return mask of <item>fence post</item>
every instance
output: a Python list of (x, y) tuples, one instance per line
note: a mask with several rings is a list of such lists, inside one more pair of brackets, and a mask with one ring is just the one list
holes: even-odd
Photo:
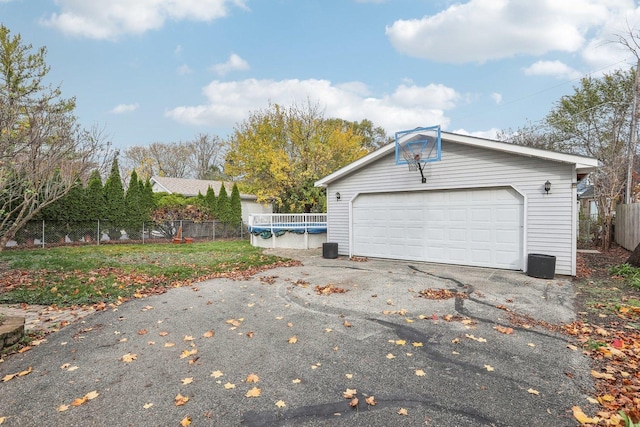
[(145, 242), (145, 224), (143, 221), (142, 226), (142, 244), (146, 243)]
[(97, 240), (97, 245), (100, 245), (100, 221), (98, 218), (97, 223), (97, 235), (96, 242)]
[(45, 246), (45, 221), (43, 218), (42, 223), (42, 230), (41, 241), (41, 245), (44, 250)]

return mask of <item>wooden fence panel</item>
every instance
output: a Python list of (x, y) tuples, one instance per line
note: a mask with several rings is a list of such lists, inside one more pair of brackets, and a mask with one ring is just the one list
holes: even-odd
[(634, 250), (636, 246), (640, 243), (640, 203), (636, 203), (632, 204), (619, 204), (616, 208), (615, 231), (615, 241), (627, 250)]

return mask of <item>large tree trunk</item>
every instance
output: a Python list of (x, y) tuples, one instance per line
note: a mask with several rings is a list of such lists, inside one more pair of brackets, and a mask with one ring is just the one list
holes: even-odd
[(635, 267), (640, 267), (640, 244), (638, 244), (626, 262), (627, 263)]

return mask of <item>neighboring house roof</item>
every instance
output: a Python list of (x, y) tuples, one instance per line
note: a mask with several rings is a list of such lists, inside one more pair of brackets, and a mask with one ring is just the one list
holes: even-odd
[[(540, 149), (487, 139), (464, 135), (446, 132), (441, 132), (442, 141), (471, 146), (492, 150), (564, 163), (575, 164), (577, 174), (582, 175), (586, 174), (596, 169), (599, 165), (599, 161), (594, 158)], [(395, 142), (387, 145), (371, 153), (327, 176), (315, 182), (315, 187), (324, 187), (332, 182), (374, 162), (380, 158), (395, 151)]]
[[(156, 192), (166, 192), (172, 194), (181, 194), (187, 197), (195, 197), (199, 193), (205, 196), (210, 186), (218, 197), (222, 185), (222, 181), (190, 179), (163, 177), (154, 176), (150, 179), (152, 186), (156, 187)], [(257, 196), (241, 193), (240, 196), (242, 200), (256, 200)], [(228, 195), (231, 195), (233, 183), (224, 183)]]
[(594, 187), (593, 185), (587, 185), (582, 191), (578, 191), (578, 199), (590, 199), (594, 198), (595, 194)]

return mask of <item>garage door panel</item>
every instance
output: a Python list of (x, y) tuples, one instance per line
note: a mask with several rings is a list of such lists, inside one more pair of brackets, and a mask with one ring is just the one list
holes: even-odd
[(355, 255), (371, 256), (514, 269), (522, 269), (522, 237), (523, 205), (522, 198), (512, 189), (491, 189), (430, 192), (415, 192), (362, 195), (355, 200), (353, 207), (353, 238)]

